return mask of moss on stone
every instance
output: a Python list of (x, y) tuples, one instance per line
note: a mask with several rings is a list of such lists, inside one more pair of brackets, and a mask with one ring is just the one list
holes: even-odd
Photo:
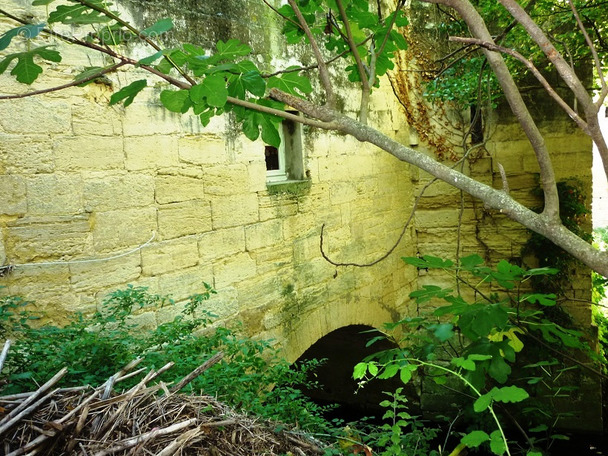
[(297, 197), (302, 196), (308, 194), (311, 187), (311, 180), (299, 180), (297, 181), (288, 181), (272, 183), (267, 184), (268, 193), (271, 195), (287, 195)]

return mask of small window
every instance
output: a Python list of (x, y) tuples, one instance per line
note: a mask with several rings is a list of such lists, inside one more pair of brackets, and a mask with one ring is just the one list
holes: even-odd
[(484, 136), (482, 118), (482, 111), (477, 105), (473, 104), (470, 107), (470, 129), (471, 145), (480, 144), (484, 142)]
[[(304, 180), (305, 176), (303, 163), (302, 144), (301, 124), (289, 119), (284, 119), (279, 128), (279, 134), (281, 138), (281, 144), (279, 148), (265, 145), (265, 157), (267, 182), (278, 182), (292, 180)], [(292, 112), (292, 114), (297, 114), (297, 112)]]

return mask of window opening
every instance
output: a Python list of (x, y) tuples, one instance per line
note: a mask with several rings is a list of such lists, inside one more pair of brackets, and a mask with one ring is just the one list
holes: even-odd
[[(290, 119), (284, 119), (279, 126), (278, 130), (281, 141), (280, 148), (266, 145), (264, 150), (266, 167), (267, 182), (271, 183), (292, 180), (301, 180), (305, 179), (302, 149), (302, 141), (301, 124)], [(290, 113), (297, 115), (297, 112)]]
[(484, 142), (483, 126), (482, 119), (482, 111), (477, 105), (473, 104), (470, 107), (471, 131), (471, 144), (479, 144)]

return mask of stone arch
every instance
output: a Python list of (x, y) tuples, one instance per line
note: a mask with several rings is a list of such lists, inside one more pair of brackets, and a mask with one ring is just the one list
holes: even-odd
[[(386, 380), (375, 380), (366, 384), (363, 388), (359, 388), (358, 383), (352, 377), (353, 369), (355, 365), (366, 357), (381, 350), (396, 348), (396, 344), (387, 340), (378, 341), (371, 346), (366, 346), (369, 339), (379, 334), (372, 326), (358, 324), (344, 326), (327, 334), (314, 343), (300, 356), (296, 362), (304, 362), (311, 359), (327, 359), (327, 361), (310, 376), (310, 380), (318, 381), (319, 388), (305, 390), (306, 394), (317, 403), (324, 404), (332, 403), (340, 405), (337, 409), (331, 412), (332, 416), (338, 417), (347, 421), (363, 417), (374, 417), (378, 419), (382, 416), (385, 410), (379, 406), (380, 402), (388, 398), (385, 392), (394, 392), (396, 388), (404, 386), (398, 377)], [(406, 394), (410, 399), (411, 408), (418, 410), (418, 403), (413, 385), (406, 388)]]
[(335, 302), (330, 304), (326, 303), (312, 309), (307, 314), (299, 316), (283, 328), (284, 334), (282, 346), (284, 356), (288, 362), (292, 363), (299, 359), (306, 350), (323, 337), (340, 328), (353, 325), (365, 325), (371, 328), (382, 328), (384, 323), (397, 321), (402, 317), (404, 310), (394, 304), (390, 307), (371, 295), (365, 299), (358, 295), (355, 299), (351, 299), (346, 302)]

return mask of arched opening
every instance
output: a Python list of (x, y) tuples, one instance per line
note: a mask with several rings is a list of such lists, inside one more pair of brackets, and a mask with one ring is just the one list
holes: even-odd
[(324, 359), (328, 360), (314, 373), (314, 379), (319, 383), (319, 388), (304, 391), (311, 399), (320, 404), (336, 403), (340, 406), (331, 413), (331, 418), (337, 417), (347, 421), (367, 417), (381, 418), (385, 410), (379, 406), (380, 402), (388, 398), (383, 392), (392, 392), (399, 387), (404, 387), (407, 395), (410, 400), (410, 412), (416, 412), (419, 408), (419, 402), (413, 385), (405, 385), (396, 377), (386, 380), (375, 380), (366, 384), (364, 388), (359, 388), (357, 383), (352, 377), (354, 366), (368, 356), (379, 351), (397, 347), (394, 343), (386, 340), (378, 341), (369, 347), (365, 346), (371, 338), (377, 336), (379, 332), (373, 332), (374, 328), (366, 325), (349, 325), (333, 331), (320, 339), (301, 355), (295, 363), (313, 359)]

